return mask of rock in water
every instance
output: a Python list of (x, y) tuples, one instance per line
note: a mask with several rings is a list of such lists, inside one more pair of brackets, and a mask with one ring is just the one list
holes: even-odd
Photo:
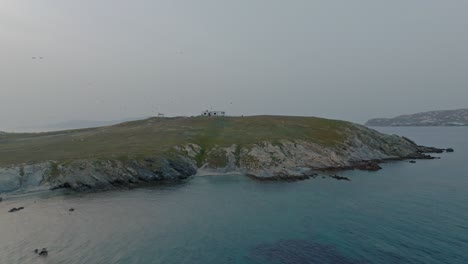
[(409, 163), (413, 163), (413, 164), (417, 162), (413, 160), (412, 160), (410, 161), (409, 162)]
[(46, 248), (44, 248), (41, 250), (42, 251), (38, 253), (40, 257), (41, 256), (47, 256), (48, 254), (48, 252)]
[(69, 211), (72, 212), (76, 210), (74, 208), (70, 208)]
[(447, 147), (446, 152), (454, 152), (454, 149), (452, 148), (448, 148)]
[(360, 170), (371, 171), (377, 171), (383, 168), (379, 166), (377, 162), (371, 161), (363, 161), (365, 162), (361, 162), (355, 165), (355, 168)]
[(350, 181), (350, 179), (346, 177), (337, 175), (333, 175), (329, 177), (336, 179), (337, 180), (341, 180)]
[(19, 207), (17, 208), (13, 208), (8, 211), (9, 212), (16, 212), (24, 209), (24, 207)]

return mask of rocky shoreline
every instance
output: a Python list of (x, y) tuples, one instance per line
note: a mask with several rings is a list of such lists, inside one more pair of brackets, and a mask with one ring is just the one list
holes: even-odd
[[(348, 178), (336, 175), (335, 173), (352, 170), (369, 171), (378, 171), (383, 168), (379, 164), (395, 161), (402, 161), (409, 160), (410, 163), (416, 163), (413, 159), (426, 160), (435, 159), (439, 159), (439, 157), (435, 157), (425, 154), (421, 156), (410, 156), (403, 158), (391, 158), (379, 160), (374, 160), (357, 162), (352, 165), (348, 166), (344, 166), (332, 167), (316, 169), (312, 172), (306, 173), (302, 175), (289, 175), (283, 174), (270, 177), (258, 177), (251, 174), (246, 174), (249, 178), (260, 181), (279, 181), (292, 182), (310, 179), (315, 178), (321, 175), (324, 177), (329, 177), (334, 178), (338, 180), (349, 180)], [(449, 149), (441, 149), (433, 148), (433, 152), (426, 152), (429, 153), (437, 153), (450, 152)]]
[(376, 171), (381, 169), (379, 164), (390, 161), (424, 159), (434, 159), (429, 153), (443, 153), (445, 149), (420, 146), (406, 138), (394, 135), (386, 135), (356, 124), (354, 129), (347, 131), (347, 140), (331, 145), (325, 145), (314, 142), (297, 140), (285, 140), (277, 142), (265, 141), (250, 145), (233, 145), (226, 147), (217, 146), (210, 149), (205, 149), (199, 145), (192, 143), (174, 147), (175, 154), (168, 157), (150, 157), (139, 159), (118, 160), (114, 159), (100, 160), (82, 159), (65, 162), (49, 161), (39, 163), (14, 165), (0, 168), (0, 192), (28, 192), (44, 190), (69, 189), (76, 191), (93, 191), (129, 187), (136, 187), (150, 184), (171, 182), (183, 180), (195, 175), (200, 171), (216, 174), (235, 172), (260, 181), (295, 181), (313, 178), (321, 174), (329, 174), (346, 170), (355, 170)]

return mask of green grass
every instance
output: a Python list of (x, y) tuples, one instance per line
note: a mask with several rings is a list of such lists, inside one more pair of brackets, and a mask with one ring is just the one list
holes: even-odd
[[(215, 151), (211, 151), (209, 155), (205, 156), (204, 161), (205, 161), (212, 167), (217, 167), (221, 168), (227, 166), (229, 161), (227, 156), (225, 152), (218, 149), (213, 150)], [(200, 163), (197, 161), (198, 166), (201, 167), (202, 164), (203, 166), (203, 162), (201, 163)]]
[(248, 117), (202, 117), (154, 118), (124, 123), (113, 126), (96, 128), (40, 133), (22, 133), (0, 134), (0, 165), (38, 162), (52, 160), (62, 162), (75, 159), (119, 159), (152, 157), (172, 154), (174, 146), (190, 143), (194, 143), (202, 146), (202, 154), (198, 158), (201, 162), (208, 151), (215, 146), (230, 146), (234, 144), (241, 145), (245, 147), (263, 141), (278, 142), (282, 140), (307, 140), (323, 145), (333, 145), (342, 141), (346, 137), (345, 129), (353, 127), (347, 122), (311, 117), (265, 116), (250, 116)]

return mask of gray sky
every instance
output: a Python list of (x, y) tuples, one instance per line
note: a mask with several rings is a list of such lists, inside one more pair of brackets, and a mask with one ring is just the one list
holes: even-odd
[(207, 108), (227, 110), (229, 114), (238, 115), (266, 114), (311, 115), (363, 122), (372, 117), (382, 117), (428, 110), (468, 107), (468, 0), (319, 0), (238, 0), (234, 1), (200, 0), (0, 0), (0, 130), (10, 130), (23, 126), (36, 126), (74, 119), (111, 120), (136, 116), (148, 116), (161, 111), (169, 115), (194, 115)]

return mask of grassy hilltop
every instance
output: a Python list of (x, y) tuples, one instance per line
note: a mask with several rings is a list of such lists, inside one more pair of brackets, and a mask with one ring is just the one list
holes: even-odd
[(53, 160), (64, 162), (69, 160), (93, 158), (112, 159), (138, 158), (162, 155), (169, 155), (174, 152), (174, 147), (190, 143), (194, 143), (205, 149), (209, 149), (215, 146), (229, 146), (235, 144), (245, 146), (265, 141), (275, 142), (281, 140), (305, 140), (326, 146), (330, 146), (343, 141), (346, 137), (345, 130), (354, 128), (351, 123), (314, 117), (269, 116), (250, 116), (248, 117), (186, 117), (164, 118), (151, 118), (144, 120), (128, 122), (112, 126), (105, 127), (42, 133), (16, 133), (0, 134), (0, 165), (5, 165)]

